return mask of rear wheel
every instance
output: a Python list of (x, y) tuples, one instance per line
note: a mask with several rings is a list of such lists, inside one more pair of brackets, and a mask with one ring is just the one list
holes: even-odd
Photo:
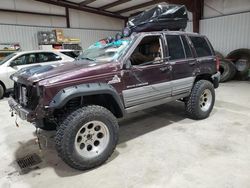
[(96, 167), (100, 165), (106, 161), (113, 152), (116, 146), (118, 139), (118, 124), (116, 119), (112, 113), (104, 107), (98, 106), (89, 106), (78, 109), (67, 117), (60, 126), (57, 132), (56, 137), (56, 147), (60, 157), (64, 160), (63, 161), (73, 168), (81, 170), (85, 170)]
[(213, 108), (215, 100), (215, 95), (214, 88), (212, 83), (206, 80), (201, 80), (196, 82), (188, 99), (187, 99), (185, 107), (186, 107), (186, 111), (189, 117), (190, 117), (193, 119), (203, 119), (207, 118), (210, 114)]

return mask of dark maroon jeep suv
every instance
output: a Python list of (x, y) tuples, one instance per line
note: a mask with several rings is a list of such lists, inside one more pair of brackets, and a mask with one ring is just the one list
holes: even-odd
[(82, 170), (93, 168), (105, 162), (115, 149), (118, 139), (118, 123), (117, 118), (121, 118), (130, 113), (166, 103), (170, 101), (179, 100), (184, 102), (187, 115), (194, 119), (203, 119), (208, 117), (213, 108), (215, 100), (215, 93), (214, 88), (218, 88), (220, 76), (218, 69), (219, 63), (216, 58), (213, 49), (206, 36), (178, 31), (160, 31), (156, 32), (148, 32), (134, 33), (130, 36), (106, 43), (102, 41), (97, 42), (84, 51), (75, 62), (58, 65), (38, 66), (21, 70), (11, 77), (15, 81), (13, 97), (8, 101), (11, 109), (21, 118), (35, 124), (37, 128), (48, 130), (56, 130), (56, 148), (61, 158), (71, 167)]

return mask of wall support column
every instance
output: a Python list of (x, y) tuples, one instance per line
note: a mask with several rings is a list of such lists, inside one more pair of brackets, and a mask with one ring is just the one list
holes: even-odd
[(66, 27), (69, 28), (70, 28), (70, 23), (69, 12), (69, 8), (67, 7), (65, 7), (66, 23)]

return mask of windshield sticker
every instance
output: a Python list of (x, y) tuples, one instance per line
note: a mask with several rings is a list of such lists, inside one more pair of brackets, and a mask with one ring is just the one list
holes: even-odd
[(113, 84), (122, 82), (121, 81), (121, 79), (116, 75), (112, 78), (113, 79), (109, 81), (108, 84)]

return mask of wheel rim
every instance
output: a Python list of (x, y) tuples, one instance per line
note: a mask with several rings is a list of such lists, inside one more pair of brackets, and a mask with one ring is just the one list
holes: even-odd
[(199, 104), (202, 111), (205, 112), (208, 110), (209, 110), (210, 107), (212, 103), (212, 94), (210, 90), (209, 89), (205, 89), (202, 94), (200, 98), (200, 102)]
[(103, 122), (99, 121), (90, 121), (82, 126), (77, 133), (75, 139), (75, 148), (78, 154), (84, 158), (93, 158), (99, 155), (107, 148), (110, 137), (110, 134), (107, 127)]
[(241, 72), (245, 70), (246, 68), (247, 70), (247, 59), (238, 59), (240, 60), (236, 61), (235, 65), (236, 63), (236, 69)]

